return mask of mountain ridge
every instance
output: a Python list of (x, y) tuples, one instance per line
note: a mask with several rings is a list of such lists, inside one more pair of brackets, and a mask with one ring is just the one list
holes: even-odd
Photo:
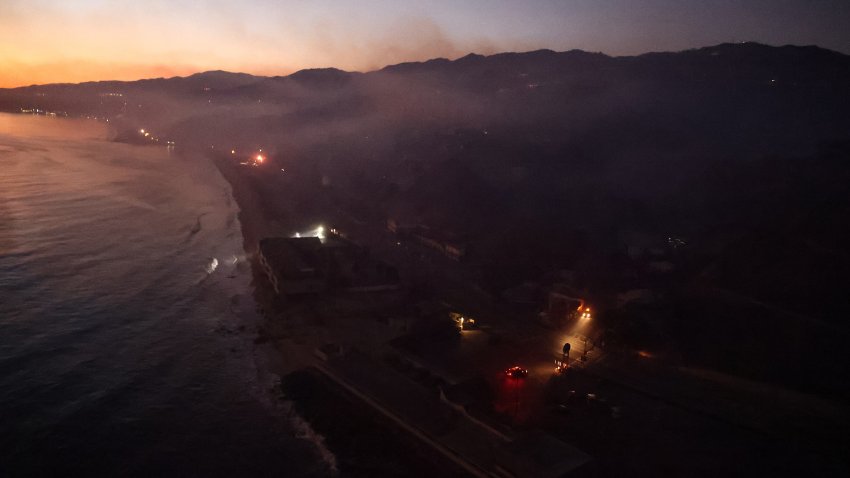
[(776, 46), (753, 42), (726, 43), (675, 51), (648, 52), (636, 55), (615, 56), (578, 49), (559, 51), (548, 49), (539, 49), (520, 52), (500, 52), (487, 55), (483, 55), (472, 52), (453, 60), (440, 57), (419, 61), (400, 62), (365, 72), (343, 70), (335, 67), (305, 68), (286, 75), (261, 75), (217, 69), (203, 71), (184, 76), (142, 78), (134, 80), (97, 80), (75, 83), (64, 82), (56, 83), (35, 84), (9, 88), (0, 88), (1, 91), (29, 89), (42, 87), (106, 85), (116, 86), (140, 82), (152, 82), (186, 80), (233, 79), (251, 79), (258, 81), (265, 79), (305, 79), (319, 74), (350, 75), (368, 75), (383, 72), (411, 71), (419, 68), (452, 65), (463, 65), (482, 61), (539, 59), (545, 57), (552, 59), (587, 59), (632, 60), (644, 58), (685, 56), (702, 53), (727, 52), (756, 54), (773, 53), (792, 53), (796, 55), (800, 53), (816, 54), (823, 58), (840, 59), (850, 62), (850, 55), (813, 45), (786, 45)]

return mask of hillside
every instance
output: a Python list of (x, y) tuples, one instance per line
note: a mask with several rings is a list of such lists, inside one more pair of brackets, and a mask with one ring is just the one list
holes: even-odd
[[(273, 171), (285, 167), (288, 180), (285, 193), (277, 175), (259, 179), (268, 194), (300, 195), (305, 205), (315, 198), (315, 217), (350, 217), (380, 225), (390, 217), (406, 223), (421, 223), (470, 245), (469, 265), (485, 272), (482, 286), (497, 293), (513, 285), (567, 269), (602, 298), (633, 288), (652, 287), (680, 301), (661, 332), (679, 341), (669, 349), (691, 350), (690, 360), (703, 360), (699, 344), (687, 343), (699, 327), (682, 323), (681, 310), (693, 315), (692, 290), (722, 290), (747, 303), (767, 304), (762, 321), (792, 313), (825, 325), (812, 328), (813, 335), (844, 337), (850, 330), (844, 319), (850, 308), (845, 288), (850, 271), (850, 242), (847, 233), (850, 169), (850, 57), (817, 47), (721, 44), (682, 52), (615, 57), (581, 51), (509, 53), (399, 64), (364, 74), (331, 69), (305, 70), (286, 77), (263, 77), (212, 71), (184, 78), (37, 86), (0, 91), (0, 111), (38, 110), (110, 120), (123, 139), (136, 141), (141, 127), (182, 148), (271, 152)], [(645, 273), (645, 263), (627, 258), (628, 238), (637, 234), (662, 243), (675, 236), (687, 244), (673, 259), (676, 273), (660, 277)], [(829, 376), (806, 377), (801, 372), (794, 385), (849, 393)], [(836, 371), (847, 371), (847, 360), (831, 352), (825, 357)], [(793, 336), (771, 346), (768, 356), (793, 345)], [(779, 379), (756, 367), (745, 372), (758, 378)], [(726, 318), (732, 323), (748, 319), (741, 314)], [(734, 369), (737, 363), (711, 364)]]

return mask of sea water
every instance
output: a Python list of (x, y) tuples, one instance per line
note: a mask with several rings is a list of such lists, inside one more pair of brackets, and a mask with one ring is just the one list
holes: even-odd
[(250, 290), (250, 267), (244, 255), (237, 208), (228, 185), (209, 161), (157, 146), (135, 146), (110, 142), (107, 126), (93, 121), (0, 114), (0, 476), (56, 475), (61, 476), (298, 476), (326, 474), (313, 444), (299, 438), (269, 398), (268, 384), (258, 377), (252, 347), (257, 325)]

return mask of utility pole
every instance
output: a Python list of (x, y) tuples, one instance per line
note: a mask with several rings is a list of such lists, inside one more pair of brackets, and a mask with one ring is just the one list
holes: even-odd
[(583, 354), (581, 359), (582, 361), (586, 361), (587, 359), (587, 344), (588, 340), (587, 336), (583, 336), (584, 348)]

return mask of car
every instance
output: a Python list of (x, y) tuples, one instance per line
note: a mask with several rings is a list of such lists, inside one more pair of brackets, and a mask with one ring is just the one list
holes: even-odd
[(519, 366), (514, 366), (509, 368), (505, 371), (505, 375), (511, 378), (525, 378), (528, 374), (528, 370)]

